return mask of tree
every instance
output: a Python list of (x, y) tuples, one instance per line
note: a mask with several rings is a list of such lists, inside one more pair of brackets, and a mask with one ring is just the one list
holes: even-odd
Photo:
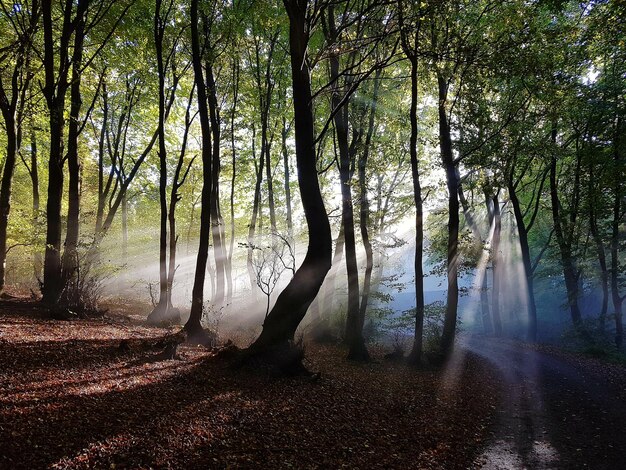
[(289, 283), (280, 294), (274, 306), (265, 320), (261, 334), (249, 348), (248, 353), (254, 355), (266, 355), (272, 351), (288, 347), (293, 338), (296, 330), (311, 303), (317, 294), (330, 267), (332, 250), (332, 244), (330, 226), (323, 202), (317, 177), (313, 115), (311, 105), (311, 87), (307, 49), (311, 24), (308, 0), (284, 0), (284, 4), (289, 20), (289, 48), (291, 61), (297, 169), (301, 199), (307, 223), (309, 239), (305, 258)]
[[(21, 9), (8, 11), (4, 2), (0, 3), (4, 16), (9, 19), (3, 27), (14, 29), (15, 41), (0, 54), (0, 66), (9, 73), (9, 88), (6, 87), (4, 73), (0, 73), (0, 108), (4, 121), (4, 125), (6, 132), (6, 154), (2, 170), (2, 179), (0, 185), (0, 294), (4, 291), (7, 247), (7, 230), (11, 204), (12, 183), (15, 167), (21, 144), (25, 117), (26, 102), (28, 97), (30, 83), (33, 77), (30, 58), (33, 38), (37, 30), (38, 19), (40, 14), (40, 6), (38, 1), (34, 0), (31, 5), (27, 5)], [(38, 211), (38, 201), (34, 205), (34, 211)]]

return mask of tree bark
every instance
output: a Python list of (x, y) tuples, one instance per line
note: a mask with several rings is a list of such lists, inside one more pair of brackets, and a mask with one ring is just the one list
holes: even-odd
[(204, 287), (208, 255), (211, 220), (212, 175), (213, 163), (212, 153), (211, 130), (207, 100), (206, 89), (202, 67), (201, 47), (198, 29), (198, 0), (191, 0), (190, 18), (191, 22), (192, 63), (194, 74), (194, 79), (197, 91), (198, 113), (201, 127), (203, 175), (203, 183), (201, 197), (200, 232), (199, 247), (197, 257), (194, 281), (192, 292), (192, 300), (190, 316), (184, 328), (190, 336), (202, 338), (202, 327), (201, 323), (204, 299)]
[[(53, 33), (52, 2), (46, 1), (42, 3), (42, 13), (44, 32), (44, 57), (45, 85), (43, 91), (49, 113), (49, 138), (50, 152), (48, 164), (48, 185), (46, 211), (47, 216), (46, 243), (44, 265), (44, 280), (42, 291), (44, 304), (52, 307), (56, 305), (62, 291), (61, 264), (61, 236), (62, 232), (61, 215), (61, 207), (63, 187), (63, 146), (65, 101), (68, 86), (69, 62), (68, 52), (72, 26), (72, 1), (66, 0), (58, 46), (54, 40)], [(58, 63), (58, 74), (55, 70), (55, 63)], [(58, 49), (58, 60), (54, 57)]]
[[(534, 291), (534, 284), (533, 273), (530, 254), (530, 248), (528, 240), (528, 230), (524, 218), (520, 203), (513, 180), (513, 175), (511, 174), (508, 179), (508, 192), (512, 205), (515, 218), (522, 257), (527, 286), (529, 323), (528, 326), (527, 337), (530, 342), (535, 342), (537, 337), (537, 312)], [(537, 194), (538, 199), (541, 194)]]
[(622, 219), (621, 209), (622, 187), (622, 182), (624, 171), (619, 143), (623, 138), (623, 133), (622, 118), (618, 116), (615, 130), (614, 143), (614, 153), (613, 157), (615, 170), (614, 177), (614, 191), (613, 214), (611, 225), (611, 290), (614, 312), (616, 331), (615, 342), (617, 347), (621, 348), (623, 344), (623, 314), (622, 310), (624, 298), (620, 295), (619, 286), (619, 270), (620, 266), (619, 259), (619, 233), (620, 223)]
[(78, 139), (80, 131), (80, 113), (82, 105), (81, 86), (82, 73), (83, 47), (85, 32), (85, 17), (89, 4), (89, 0), (78, 0), (75, 22), (74, 43), (72, 58), (72, 78), (70, 90), (70, 96), (71, 102), (68, 129), (68, 145), (67, 158), (69, 175), (68, 188), (68, 206), (65, 245), (62, 261), (62, 287), (65, 291), (63, 302), (73, 307), (79, 307), (80, 299), (79, 293), (74, 285), (78, 269), (78, 251), (80, 204), (80, 165), (78, 151)]
[(307, 55), (308, 34), (307, 19), (308, 0), (283, 0), (289, 19), (289, 38), (295, 123), (296, 156), (300, 193), (308, 229), (309, 237), (307, 252), (303, 262), (289, 283), (279, 296), (272, 310), (265, 320), (261, 334), (249, 348), (249, 353), (258, 354), (287, 345), (293, 338), (296, 330), (311, 303), (317, 294), (331, 265), (332, 245), (330, 226), (321, 193), (317, 175), (311, 89)]
[[(345, 329), (345, 341), (349, 348), (348, 359), (364, 361), (369, 360), (369, 356), (363, 336), (364, 319), (360, 315), (360, 301), (358, 268), (356, 256), (356, 247), (351, 182), (351, 166), (352, 158), (348, 135), (349, 127), (348, 113), (349, 111), (347, 103), (342, 103), (343, 95), (346, 91), (340, 85), (340, 60), (337, 52), (329, 56), (330, 72), (330, 78), (333, 85), (331, 102), (334, 115), (333, 119), (339, 153), (339, 168), (342, 202), (342, 221), (347, 275), (348, 297), (347, 315)], [(327, 40), (332, 48), (337, 40), (337, 34), (333, 7), (329, 6), (327, 11), (328, 21), (328, 35)]]
[(222, 307), (224, 303), (225, 287), (225, 253), (223, 243), (224, 238), (223, 225), (220, 208), (219, 197), (219, 175), (221, 167), (220, 158), (220, 123), (215, 81), (213, 73), (213, 67), (211, 62), (207, 61), (206, 66), (206, 74), (210, 123), (212, 135), (212, 177), (210, 209), (211, 211), (211, 233), (213, 241), (213, 248), (215, 264), (216, 278), (216, 288), (213, 294), (213, 305), (218, 309)]
[(500, 204), (497, 193), (492, 196), (493, 206), (494, 229), (492, 239), (492, 273), (493, 277), (492, 292), (492, 314), (494, 330), (496, 336), (502, 336), (502, 324), (500, 312), (500, 283), (501, 279), (500, 268), (500, 263), (501, 259), (500, 252), (501, 226), (501, 217)]
[(419, 165), (417, 151), (418, 125), (417, 116), (418, 86), (418, 62), (417, 55), (413, 54), (410, 59), (411, 63), (411, 102), (409, 115), (411, 124), (410, 145), (411, 172), (413, 185), (413, 196), (415, 207), (415, 246), (414, 269), (415, 277), (414, 281), (416, 301), (415, 314), (414, 339), (412, 349), (407, 360), (416, 365), (421, 362), (422, 351), (424, 316), (424, 287), (423, 280), (424, 276), (423, 269), (423, 204), (419, 174)]
[(282, 131), (281, 129), (282, 152), (283, 159), (284, 179), (285, 202), (286, 206), (286, 215), (288, 236), (292, 244), (294, 242), (292, 211), (291, 191), (290, 184), (290, 176), (289, 157), (287, 145), (287, 138), (288, 130), (286, 124), (286, 118), (283, 114)]
[(154, 36), (156, 53), (159, 94), (159, 113), (157, 131), (158, 138), (159, 178), (160, 227), (159, 238), (159, 300), (153, 311), (149, 315), (147, 321), (152, 324), (160, 324), (169, 321), (168, 312), (170, 303), (170, 292), (168, 286), (167, 253), (167, 234), (168, 219), (167, 194), (167, 154), (165, 136), (165, 68), (163, 56), (163, 41), (165, 30), (166, 17), (162, 16), (161, 8), (163, 0), (156, 0), (154, 19)]
[(451, 353), (454, 343), (457, 321), (458, 295), (458, 242), (459, 220), (459, 203), (458, 198), (459, 178), (453, 155), (451, 135), (446, 106), (448, 91), (448, 83), (439, 71), (438, 73), (438, 93), (439, 139), (442, 162), (446, 175), (448, 194), (448, 232), (447, 255), (447, 301), (441, 343), (441, 352), (443, 356), (447, 356)]
[(596, 252), (600, 269), (600, 282), (603, 294), (601, 308), (599, 315), (599, 330), (604, 333), (606, 325), (606, 317), (608, 309), (609, 291), (609, 274), (606, 259), (604, 244), (601, 237), (597, 221), (597, 215), (595, 207), (595, 198), (597, 194), (593, 186), (595, 180), (594, 175), (594, 164), (589, 164), (589, 186), (588, 188), (590, 201), (588, 211), (589, 223), (589, 227), (592, 238), (596, 247)]
[(582, 319), (578, 301), (578, 273), (571, 250), (571, 245), (567, 240), (564, 233), (560, 202), (558, 194), (557, 175), (557, 163), (556, 146), (557, 128), (556, 121), (552, 123), (551, 136), (552, 150), (550, 164), (550, 192), (553, 222), (560, 253), (569, 306), (573, 323), (576, 329), (582, 330)]

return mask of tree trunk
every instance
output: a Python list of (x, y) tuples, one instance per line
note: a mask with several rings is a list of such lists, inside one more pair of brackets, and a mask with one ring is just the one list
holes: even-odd
[(161, 15), (162, 0), (156, 0), (156, 6), (154, 18), (154, 36), (156, 52), (159, 89), (159, 112), (157, 132), (158, 136), (159, 183), (160, 222), (159, 245), (159, 300), (153, 311), (149, 315), (147, 321), (152, 324), (162, 324), (170, 321), (168, 313), (170, 302), (170, 293), (168, 287), (167, 252), (167, 228), (168, 224), (167, 189), (167, 155), (164, 126), (165, 122), (165, 72), (163, 54), (163, 40), (165, 29), (164, 19)]
[[(31, 179), (32, 191), (32, 217), (35, 233), (39, 233), (40, 216), (39, 218), (40, 206), (39, 179), (38, 174), (38, 159), (37, 140), (33, 122), (31, 119), (30, 131), (31, 153), (29, 174)], [(36, 280), (40, 280), (43, 264), (43, 260), (40, 252), (36, 249), (34, 256), (34, 276)]]
[[(42, 12), (44, 31), (44, 61), (45, 79), (44, 94), (49, 113), (49, 135), (50, 153), (48, 167), (48, 185), (46, 211), (47, 226), (46, 231), (46, 243), (44, 265), (44, 281), (42, 289), (43, 301), (48, 306), (55, 306), (60, 297), (62, 288), (61, 275), (61, 257), (60, 253), (62, 228), (61, 219), (61, 207), (63, 187), (63, 146), (64, 114), (69, 68), (68, 51), (71, 27), (71, 17), (72, 9), (69, 1), (63, 14), (62, 27), (62, 32), (58, 46), (53, 37), (53, 23), (51, 2), (42, 2)], [(57, 61), (59, 65), (58, 74), (54, 72)], [(58, 61), (55, 57), (56, 49), (59, 53)]]
[(296, 156), (300, 193), (307, 224), (309, 237), (307, 252), (303, 262), (289, 283), (279, 296), (272, 310), (265, 320), (261, 334), (249, 348), (250, 353), (262, 354), (276, 348), (287, 346), (293, 339), (296, 330), (311, 303), (317, 294), (331, 265), (332, 245), (330, 226), (321, 193), (317, 175), (312, 101), (307, 54), (308, 35), (307, 14), (307, 0), (283, 0), (290, 20), (289, 35), (295, 126)]
[[(537, 337), (537, 312), (534, 291), (534, 284), (533, 275), (528, 238), (528, 231), (513, 180), (513, 174), (508, 178), (508, 192), (512, 205), (515, 218), (522, 257), (527, 286), (529, 323), (527, 335), (529, 342), (535, 342)], [(541, 197), (538, 193), (536, 197)]]
[(211, 229), (216, 275), (216, 286), (213, 296), (213, 305), (218, 309), (222, 307), (224, 303), (225, 287), (225, 253), (223, 243), (224, 238), (223, 233), (223, 226), (220, 209), (219, 196), (220, 150), (220, 124), (216, 91), (216, 86), (213, 73), (213, 68), (211, 63), (207, 61), (206, 68), (206, 75), (208, 96), (209, 114), (212, 136), (212, 178), (210, 207), (212, 224)]
[(359, 314), (359, 321), (363, 324), (365, 319), (371, 290), (371, 283), (373, 267), (374, 263), (372, 246), (369, 235), (370, 217), (370, 210), (368, 192), (366, 177), (366, 171), (373, 134), (375, 126), (375, 119), (381, 75), (383, 69), (378, 69), (375, 74), (372, 100), (369, 106), (370, 110), (368, 126), (365, 142), (358, 164), (359, 189), (360, 193), (360, 230), (366, 256), (366, 263)]
[(6, 137), (7, 141), (6, 152), (0, 187), (0, 293), (4, 291), (5, 283), (7, 240), (7, 231), (10, 208), (12, 184), (13, 177), (17, 154), (17, 143), (16, 126), (14, 109), (5, 109), (4, 102), (8, 105), (1, 81), (0, 82), (0, 93), (5, 96), (0, 96), (0, 99), (3, 103), (2, 108), (2, 112), (4, 116)]
[(410, 141), (410, 151), (411, 171), (413, 186), (413, 196), (415, 207), (415, 253), (414, 262), (416, 306), (415, 313), (414, 342), (408, 360), (414, 364), (421, 363), (424, 319), (424, 289), (423, 280), (424, 276), (422, 260), (423, 256), (423, 205), (419, 175), (419, 165), (417, 151), (418, 125), (417, 114), (418, 88), (418, 60), (414, 54), (411, 58), (411, 94), (410, 117), (411, 128)]
[[(350, 150), (348, 135), (349, 120), (347, 103), (342, 104), (342, 92), (345, 92), (339, 84), (340, 79), (339, 72), (340, 62), (338, 54), (332, 54), (329, 59), (330, 67), (330, 78), (333, 83), (332, 108), (335, 113), (333, 121), (334, 123), (339, 154), (339, 168), (342, 202), (342, 221), (347, 275), (348, 301), (345, 331), (345, 341), (349, 348), (348, 359), (364, 361), (369, 360), (369, 356), (363, 336), (363, 330), (364, 322), (360, 315), (360, 303), (358, 269), (356, 254), (356, 247), (350, 170), (352, 157)], [(329, 43), (334, 44), (337, 37), (333, 6), (328, 8)]]
[[(257, 218), (260, 216), (259, 210), (261, 194), (261, 186), (263, 174), (264, 160), (261, 154), (258, 168), (256, 172), (256, 176), (251, 221), (248, 228), (248, 236), (247, 241), (248, 245), (247, 250), (247, 266), (250, 283), (251, 292), (255, 292), (256, 280), (256, 274), (253, 265), (253, 249), (255, 242), (255, 238)], [(256, 135), (255, 128), (253, 125), (252, 134), (252, 148), (253, 158), (256, 159), (255, 146), (255, 141)]]
[(285, 195), (286, 213), (288, 236), (291, 242), (294, 243), (292, 211), (291, 191), (290, 184), (290, 177), (289, 158), (287, 144), (287, 138), (288, 130), (286, 126), (286, 119), (283, 114), (283, 120), (281, 133), (284, 176), (284, 187)]
[(453, 155), (450, 127), (447, 115), (446, 105), (448, 90), (448, 83), (442, 75), (438, 72), (438, 92), (439, 102), (438, 106), (439, 124), (439, 139), (442, 162), (446, 175), (448, 194), (448, 232), (447, 255), (447, 301), (441, 343), (441, 352), (443, 356), (447, 356), (451, 353), (454, 343), (457, 320), (458, 296), (458, 242), (459, 220), (459, 204), (458, 197), (459, 179)]
[(233, 285), (232, 262), (234, 249), (235, 233), (235, 220), (234, 197), (235, 193), (236, 163), (235, 126), (235, 118), (237, 109), (239, 88), (239, 66), (237, 60), (233, 59), (233, 105), (231, 111), (230, 121), (231, 133), (231, 149), (232, 153), (231, 162), (230, 206), (230, 229), (229, 246), (226, 264), (227, 292), (226, 299), (226, 304), (231, 306), (233, 297)]
[(190, 316), (184, 328), (191, 337), (203, 339), (201, 320), (203, 311), (204, 295), (204, 287), (208, 255), (211, 220), (212, 173), (213, 164), (212, 151), (211, 132), (205, 82), (203, 76), (200, 40), (198, 30), (198, 0), (191, 0), (190, 18), (191, 25), (192, 61), (198, 104), (198, 113), (201, 127), (203, 175), (203, 183), (201, 197), (200, 234), (194, 281), (192, 292), (192, 300)]
[(616, 130), (614, 140), (614, 191), (613, 216), (611, 226), (611, 290), (614, 312), (616, 331), (615, 342), (618, 348), (621, 348), (623, 344), (623, 314), (622, 310), (624, 298), (620, 295), (619, 288), (619, 238), (620, 236), (619, 231), (622, 214), (621, 213), (622, 183), (624, 172), (619, 143), (623, 139), (622, 118), (618, 117), (616, 126)]
[(500, 268), (501, 257), (500, 252), (501, 226), (501, 218), (500, 203), (497, 194), (492, 196), (493, 203), (494, 227), (492, 239), (492, 273), (493, 277), (492, 292), (492, 314), (494, 331), (497, 337), (502, 335), (502, 324), (500, 312), (500, 283), (501, 279)]
[(596, 251), (600, 270), (600, 281), (603, 294), (601, 308), (599, 315), (599, 328), (602, 333), (605, 333), (606, 317), (608, 309), (609, 287), (609, 276), (606, 259), (604, 244), (600, 235), (597, 220), (597, 216), (595, 208), (595, 202), (596, 193), (593, 186), (594, 180), (594, 172), (593, 164), (589, 164), (589, 188), (588, 188), (590, 200), (589, 205), (589, 229), (596, 247)]
[(125, 194), (122, 200), (121, 226), (122, 232), (122, 262), (124, 266), (124, 273), (128, 272), (128, 202), (127, 197)]
[(566, 239), (563, 228), (560, 203), (558, 195), (557, 176), (557, 162), (556, 147), (557, 127), (555, 121), (552, 126), (551, 135), (552, 150), (550, 168), (550, 191), (553, 223), (560, 253), (569, 306), (573, 323), (576, 329), (582, 330), (582, 318), (578, 303), (578, 272), (571, 251), (571, 246)]
[(85, 34), (85, 16), (90, 0), (80, 0), (78, 3), (75, 22), (76, 26), (74, 37), (74, 46), (72, 58), (72, 77), (70, 93), (71, 102), (68, 129), (68, 145), (67, 158), (69, 175), (68, 190), (68, 206), (65, 245), (62, 261), (62, 287), (65, 291), (64, 303), (74, 308), (81, 307), (81, 297), (76, 285), (76, 276), (78, 272), (78, 255), (77, 251), (79, 235), (80, 199), (80, 165), (78, 153), (78, 140), (80, 129), (80, 112), (82, 104), (81, 89), (81, 74), (83, 51), (83, 45)]

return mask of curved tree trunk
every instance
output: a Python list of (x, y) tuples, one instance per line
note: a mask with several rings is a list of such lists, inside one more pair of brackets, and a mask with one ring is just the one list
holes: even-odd
[(283, 0), (290, 20), (289, 37), (295, 120), (296, 159), (297, 163), (299, 187), (309, 235), (307, 253), (301, 265), (285, 289), (280, 293), (272, 310), (265, 320), (261, 334), (249, 348), (251, 354), (262, 354), (285, 345), (292, 341), (296, 330), (311, 303), (317, 294), (331, 265), (332, 245), (330, 226), (321, 193), (317, 175), (313, 118), (309, 70), (306, 50), (308, 41), (307, 12), (308, 0)]

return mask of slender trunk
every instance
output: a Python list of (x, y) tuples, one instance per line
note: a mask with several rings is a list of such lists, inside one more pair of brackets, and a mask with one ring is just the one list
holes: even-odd
[[(344, 235), (344, 244), (346, 263), (348, 295), (348, 300), (345, 330), (345, 341), (349, 349), (348, 358), (355, 360), (368, 360), (369, 356), (363, 336), (364, 319), (360, 315), (360, 301), (358, 268), (356, 256), (356, 247), (351, 182), (351, 170), (352, 158), (348, 135), (349, 128), (348, 109), (348, 103), (342, 103), (343, 94), (349, 86), (346, 82), (343, 87), (339, 84), (341, 80), (340, 73), (340, 60), (338, 54), (332, 54), (329, 59), (330, 69), (330, 79), (334, 83), (332, 93), (332, 108), (335, 113), (333, 120), (339, 154), (339, 171), (342, 201), (342, 224)], [(337, 33), (335, 23), (334, 10), (331, 5), (328, 9), (328, 35), (327, 39), (332, 45), (337, 39)]]
[(494, 330), (496, 336), (502, 336), (502, 324), (500, 312), (500, 284), (501, 280), (500, 265), (501, 259), (500, 250), (501, 228), (501, 218), (500, 203), (497, 194), (493, 196), (494, 229), (492, 239), (492, 273), (493, 277), (492, 290), (492, 314)]
[(373, 258), (373, 250), (369, 235), (370, 217), (370, 211), (366, 177), (366, 171), (370, 148), (374, 131), (375, 117), (382, 69), (378, 69), (375, 74), (372, 101), (370, 105), (370, 110), (368, 126), (364, 147), (359, 159), (358, 166), (359, 187), (360, 195), (360, 230), (366, 256), (366, 265), (360, 306), (359, 311), (359, 321), (363, 324), (365, 319), (371, 290), (371, 283), (373, 267), (374, 263)]
[(344, 247), (344, 235), (343, 226), (341, 223), (340, 229), (335, 241), (335, 248), (330, 271), (324, 283), (324, 294), (323, 299), (324, 303), (322, 309), (321, 315), (323, 320), (326, 319), (332, 315), (334, 311), (335, 287), (335, 283), (336, 275), (343, 257)]
[(589, 188), (588, 188), (590, 200), (589, 204), (589, 229), (596, 247), (596, 251), (600, 270), (600, 281), (603, 294), (601, 308), (599, 315), (599, 328), (602, 333), (605, 331), (606, 317), (608, 309), (609, 289), (609, 274), (607, 266), (604, 244), (600, 235), (595, 207), (595, 202), (596, 193), (593, 188), (594, 178), (594, 171), (593, 164), (589, 164)]
[(6, 137), (7, 141), (6, 149), (6, 153), (2, 175), (2, 180), (0, 186), (0, 293), (4, 290), (5, 284), (6, 261), (7, 241), (7, 231), (10, 208), (12, 183), (17, 154), (17, 142), (15, 114), (3, 106), (2, 112), (4, 116)]
[[(534, 284), (533, 275), (528, 238), (528, 230), (524, 218), (520, 203), (513, 180), (512, 174), (508, 180), (508, 193), (512, 205), (515, 218), (519, 241), (527, 287), (529, 320), (527, 336), (530, 342), (535, 342), (537, 337), (537, 312), (534, 291)], [(541, 197), (538, 193), (536, 197)]]
[(414, 341), (409, 357), (409, 361), (414, 364), (419, 364), (421, 360), (423, 335), (424, 313), (423, 256), (423, 205), (419, 175), (419, 165), (417, 151), (418, 125), (417, 116), (418, 86), (418, 61), (416, 56), (411, 56), (411, 95), (410, 118), (411, 127), (410, 142), (410, 156), (413, 187), (413, 196), (415, 208), (415, 253), (414, 262), (416, 307), (415, 312)]
[(80, 165), (78, 153), (78, 140), (80, 129), (80, 112), (82, 104), (81, 89), (81, 72), (82, 64), (85, 21), (85, 16), (90, 0), (79, 0), (76, 15), (76, 29), (74, 35), (74, 47), (72, 59), (72, 79), (70, 91), (71, 102), (68, 129), (68, 145), (67, 158), (69, 174), (68, 189), (68, 206), (65, 245), (62, 261), (62, 286), (65, 290), (66, 297), (64, 301), (74, 307), (79, 307), (81, 301), (75, 287), (70, 284), (75, 284), (78, 267), (78, 255), (77, 251), (79, 234), (80, 200)]
[(121, 225), (122, 233), (122, 262), (124, 266), (124, 277), (128, 269), (128, 200), (125, 194), (122, 201)]
[(300, 0), (283, 0), (290, 20), (289, 37), (295, 122), (296, 157), (300, 192), (309, 234), (307, 253), (301, 265), (287, 286), (278, 297), (274, 307), (265, 320), (261, 334), (250, 348), (251, 352), (262, 352), (284, 345), (292, 340), (296, 330), (311, 303), (317, 294), (331, 265), (332, 243), (330, 226), (321, 193), (317, 175), (313, 116), (309, 69), (306, 50), (308, 42), (307, 11), (307, 2)]
[(439, 124), (439, 139), (442, 162), (446, 175), (448, 194), (448, 232), (447, 255), (447, 302), (443, 330), (441, 340), (441, 351), (444, 356), (449, 355), (453, 348), (457, 321), (458, 295), (458, 242), (459, 220), (459, 204), (458, 197), (459, 179), (453, 155), (451, 136), (446, 107), (448, 84), (444, 77), (438, 72), (438, 88), (439, 102), (438, 106)]
[(212, 152), (211, 132), (205, 84), (202, 67), (201, 47), (198, 29), (198, 0), (191, 0), (191, 7), (190, 11), (191, 27), (192, 61), (195, 83), (197, 92), (198, 112), (201, 127), (203, 175), (203, 183), (201, 197), (200, 232), (199, 244), (193, 288), (190, 316), (184, 328), (192, 336), (200, 335), (202, 331), (201, 323), (204, 299), (204, 286), (208, 255), (211, 220), (211, 213), (210, 209), (212, 192), (212, 167), (213, 163)]
[(619, 259), (619, 241), (620, 235), (619, 231), (621, 219), (622, 182), (624, 171), (620, 150), (618, 143), (622, 140), (622, 120), (620, 116), (617, 120), (616, 129), (614, 140), (614, 167), (615, 169), (613, 215), (611, 226), (611, 290), (614, 312), (616, 331), (615, 342), (617, 346), (621, 348), (623, 344), (623, 314), (622, 310), (624, 298), (620, 295), (619, 288), (619, 270), (620, 266)]
[(553, 122), (551, 133), (552, 151), (550, 165), (550, 191), (553, 223), (560, 252), (563, 271), (570, 310), (573, 323), (577, 329), (582, 329), (582, 318), (578, 303), (578, 272), (571, 251), (572, 247), (568, 242), (564, 234), (560, 203), (558, 195), (557, 176), (557, 168), (556, 143), (557, 131), (556, 122)]
[(210, 123), (212, 135), (212, 173), (211, 198), (210, 205), (212, 226), (211, 231), (215, 264), (216, 278), (216, 286), (213, 296), (213, 305), (220, 309), (224, 304), (225, 286), (225, 253), (223, 243), (224, 238), (223, 233), (223, 225), (220, 211), (219, 196), (220, 148), (220, 127), (218, 105), (216, 93), (216, 86), (213, 73), (213, 68), (211, 63), (207, 61), (206, 68), (206, 74)]
[(293, 229), (292, 208), (290, 180), (289, 158), (287, 144), (287, 138), (288, 130), (286, 126), (286, 118), (283, 114), (282, 132), (281, 130), (282, 148), (284, 176), (284, 187), (285, 195), (286, 213), (288, 236), (291, 242), (294, 243)]
[(227, 288), (226, 305), (232, 304), (233, 292), (233, 285), (232, 262), (234, 249), (235, 233), (235, 221), (234, 198), (235, 193), (236, 163), (235, 126), (235, 119), (238, 101), (239, 83), (239, 66), (237, 61), (233, 59), (233, 105), (231, 111), (230, 121), (231, 131), (231, 149), (232, 153), (231, 160), (230, 205), (230, 231), (229, 246), (226, 265)]
[[(38, 173), (38, 155), (36, 133), (35, 134), (34, 124), (31, 119), (30, 134), (31, 149), (30, 168), (29, 174), (30, 174), (32, 189), (32, 214), (33, 226), (37, 235), (39, 232), (40, 217), (39, 219), (40, 205), (39, 180)], [(40, 252), (36, 249), (34, 256), (34, 276), (36, 280), (40, 280), (41, 276), (41, 272), (43, 265), (43, 260)]]
[(160, 224), (159, 239), (159, 300), (157, 305), (147, 318), (149, 323), (158, 324), (168, 321), (168, 308), (170, 304), (168, 284), (167, 255), (167, 229), (168, 223), (167, 190), (167, 154), (165, 136), (165, 67), (163, 57), (163, 40), (165, 29), (164, 19), (161, 15), (162, 0), (157, 0), (154, 18), (154, 35), (157, 63), (157, 71), (159, 87), (159, 105), (157, 134), (158, 136), (159, 182)]
[[(248, 229), (248, 236), (247, 241), (248, 245), (247, 250), (247, 266), (250, 283), (250, 287), (251, 291), (255, 291), (256, 281), (256, 276), (253, 264), (253, 249), (255, 242), (256, 225), (258, 216), (260, 216), (259, 211), (261, 192), (261, 186), (263, 173), (264, 161), (261, 155), (256, 173), (256, 179), (255, 183), (253, 203), (251, 219)], [(256, 135), (255, 128), (253, 125), (252, 134), (252, 149), (253, 157), (256, 161), (255, 143)]]
[[(104, 214), (104, 210), (106, 201), (106, 197), (104, 179), (104, 168), (105, 140), (107, 135), (109, 107), (108, 106), (108, 93), (106, 83), (103, 83), (102, 97), (103, 101), (102, 113), (103, 111), (102, 126), (100, 130), (98, 157), (98, 197), (96, 214), (95, 233), (97, 234), (101, 232)], [(110, 181), (113, 175), (111, 174), (108, 181)], [(113, 162), (110, 163), (113, 167)]]

